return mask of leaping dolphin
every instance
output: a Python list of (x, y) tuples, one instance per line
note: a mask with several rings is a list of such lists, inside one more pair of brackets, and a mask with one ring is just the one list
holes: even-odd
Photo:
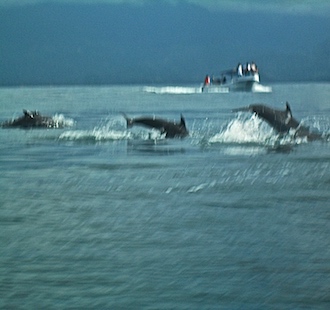
[(53, 118), (48, 116), (43, 116), (37, 111), (33, 111), (25, 110), (24, 108), (23, 113), (24, 115), (18, 118), (13, 120), (7, 121), (1, 124), (1, 127), (8, 128), (12, 128), (10, 127), (17, 128), (58, 128), (63, 126), (57, 122), (55, 122)]
[(166, 120), (154, 117), (129, 118), (125, 113), (122, 113), (127, 123), (127, 127), (131, 127), (134, 125), (140, 125), (145, 127), (158, 129), (162, 134), (165, 133), (165, 138), (183, 138), (190, 134), (189, 133), (186, 127), (185, 120), (182, 115), (179, 123), (175, 122), (171, 122)]
[(254, 113), (264, 120), (272, 127), (278, 132), (282, 134), (287, 133), (292, 129), (296, 130), (295, 136), (306, 136), (310, 140), (314, 140), (321, 139), (321, 134), (315, 133), (310, 132), (309, 128), (304, 126), (292, 116), (292, 112), (290, 106), (288, 102), (286, 102), (286, 108), (284, 111), (280, 110), (276, 110), (265, 105), (261, 104), (253, 104), (246, 107), (239, 108), (233, 110), (233, 112), (244, 111), (249, 111)]

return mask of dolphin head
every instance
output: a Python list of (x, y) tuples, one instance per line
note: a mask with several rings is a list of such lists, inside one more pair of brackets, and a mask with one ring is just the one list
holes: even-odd
[(30, 110), (23, 109), (23, 113), (25, 118), (29, 119), (30, 117), (32, 120), (33, 116), (33, 112), (29, 111)]

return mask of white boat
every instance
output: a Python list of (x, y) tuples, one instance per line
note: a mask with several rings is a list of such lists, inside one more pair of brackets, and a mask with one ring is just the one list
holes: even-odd
[(215, 77), (207, 75), (201, 88), (202, 92), (213, 93), (225, 92), (234, 91), (257, 92), (271, 92), (273, 88), (260, 84), (260, 77), (259, 72), (257, 66), (253, 63), (249, 64), (243, 67), (240, 63), (235, 69), (226, 70), (220, 73), (220, 76)]

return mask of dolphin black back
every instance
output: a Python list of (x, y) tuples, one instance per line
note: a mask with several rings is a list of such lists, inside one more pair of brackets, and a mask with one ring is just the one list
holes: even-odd
[(146, 117), (132, 118), (128, 118), (126, 114), (122, 113), (125, 118), (127, 122), (127, 126), (130, 127), (136, 124), (137, 125), (145, 126), (146, 127), (158, 129), (161, 133), (165, 133), (166, 134), (166, 138), (183, 137), (187, 136), (188, 135), (188, 131), (186, 127), (185, 121), (182, 115), (179, 123), (175, 122), (171, 122), (166, 120), (154, 117)]

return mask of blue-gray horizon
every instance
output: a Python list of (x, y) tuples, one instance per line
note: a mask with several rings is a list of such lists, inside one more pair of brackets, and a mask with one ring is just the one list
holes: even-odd
[[(303, 14), (330, 15), (330, 2), (327, 0), (316, 0), (312, 1), (308, 0), (292, 1), (288, 0), (266, 1), (268, 2), (257, 0), (237, 0), (235, 1), (227, 0), (163, 0), (159, 1), (157, 0), (158, 3), (166, 3), (176, 5), (181, 3), (191, 4), (212, 10), (225, 10), (241, 12), (257, 11), (264, 12), (271, 12), (291, 14)], [(126, 4), (137, 5), (154, 4), (156, 0), (55, 0), (0, 0), (0, 6), (17, 6), (39, 4), (49, 4), (53, 3), (62, 4)]]
[(261, 82), (314, 81), (330, 81), (330, 65), (329, 61), (330, 47), (330, 2), (318, 0), (312, 3), (305, 1), (294, 2), (285, 0), (272, 2), (250, 1), (230, 1), (164, 0), (160, 1), (144, 0), (59, 0), (0, 0), (1, 9), (0, 14), (0, 86), (22, 85), (133, 84), (181, 84), (202, 83), (206, 74), (217, 76), (223, 70), (234, 68), (240, 62), (256, 62), (260, 70)]

